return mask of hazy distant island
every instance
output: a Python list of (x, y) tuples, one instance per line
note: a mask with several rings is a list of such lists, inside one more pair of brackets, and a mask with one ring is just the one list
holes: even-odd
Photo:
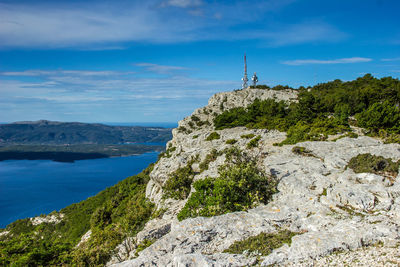
[(60, 122), (41, 120), (37, 121), (18, 122), (7, 124), (0, 124), (0, 161), (13, 159), (18, 160), (26, 159), (30, 160), (45, 159), (63, 162), (72, 162), (76, 160), (102, 158), (120, 156), (136, 155), (152, 151), (163, 151), (165, 141), (170, 140), (172, 136), (170, 128), (154, 127), (128, 126), (112, 126), (101, 124), (97, 124), (73, 122)]
[(156, 151), (159, 152), (165, 149), (163, 145), (128, 144), (122, 145), (92, 144), (84, 144), (80, 145), (16, 145), (0, 147), (0, 161), (9, 160), (51, 160), (61, 162), (73, 162), (76, 160), (92, 159), (114, 157), (136, 155), (148, 152)]

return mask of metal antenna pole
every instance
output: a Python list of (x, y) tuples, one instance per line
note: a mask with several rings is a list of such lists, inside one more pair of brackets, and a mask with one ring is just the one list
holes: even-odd
[(247, 84), (248, 80), (247, 73), (247, 69), (246, 54), (244, 54), (244, 77), (242, 79), (243, 83), (242, 85), (242, 89), (246, 89), (248, 86)]

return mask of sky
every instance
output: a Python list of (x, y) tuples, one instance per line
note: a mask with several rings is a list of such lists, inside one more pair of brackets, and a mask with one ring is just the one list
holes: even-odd
[(243, 75), (243, 56), (246, 52), (249, 77), (256, 71), (260, 83), (272, 86), (280, 84), (295, 87), (312, 85), (336, 79), (351, 80), (369, 73), (378, 78), (389, 76), (400, 78), (400, 1), (396, 0), (246, 0), (238, 1), (176, 0), (149, 0), (145, 1), (125, 0), (79, 0), (0, 0), (0, 122), (28, 121), (44, 119), (62, 121), (103, 122), (176, 122), (189, 115), (197, 108), (204, 106), (213, 94), (241, 88), (241, 79)]

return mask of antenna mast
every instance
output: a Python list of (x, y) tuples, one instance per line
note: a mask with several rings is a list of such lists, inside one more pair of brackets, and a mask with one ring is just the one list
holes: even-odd
[(246, 54), (244, 54), (244, 77), (242, 79), (243, 83), (242, 85), (242, 89), (246, 89), (248, 86), (247, 81), (248, 83), (247, 70), (247, 65), (246, 58)]

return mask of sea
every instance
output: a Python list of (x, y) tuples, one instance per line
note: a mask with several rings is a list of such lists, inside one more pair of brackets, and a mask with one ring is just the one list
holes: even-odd
[[(139, 173), (149, 165), (157, 160), (158, 152), (150, 152), (144, 154), (132, 156), (84, 160), (78, 160), (72, 163), (62, 163), (49, 160), (8, 160), (0, 162), (0, 228), (4, 228), (10, 223), (18, 219), (37, 216), (43, 214), (47, 214), (55, 210), (59, 210), (73, 203), (79, 202), (117, 183), (125, 178)], [(141, 126), (176, 127), (175, 123), (149, 123), (144, 125), (144, 123), (130, 123), (126, 126), (136, 125)], [(166, 145), (161, 143), (154, 143), (154, 145)]]
[(85, 160), (79, 160), (72, 163), (63, 163), (46, 160), (9, 160), (0, 162), (0, 228), (3, 228), (10, 223), (18, 219), (37, 216), (43, 214), (47, 214), (55, 210), (59, 210), (69, 205), (83, 200), (91, 196), (95, 195), (102, 190), (117, 183), (125, 178), (136, 174), (140, 172), (150, 164), (156, 161), (158, 153), (152, 152), (134, 156)]

